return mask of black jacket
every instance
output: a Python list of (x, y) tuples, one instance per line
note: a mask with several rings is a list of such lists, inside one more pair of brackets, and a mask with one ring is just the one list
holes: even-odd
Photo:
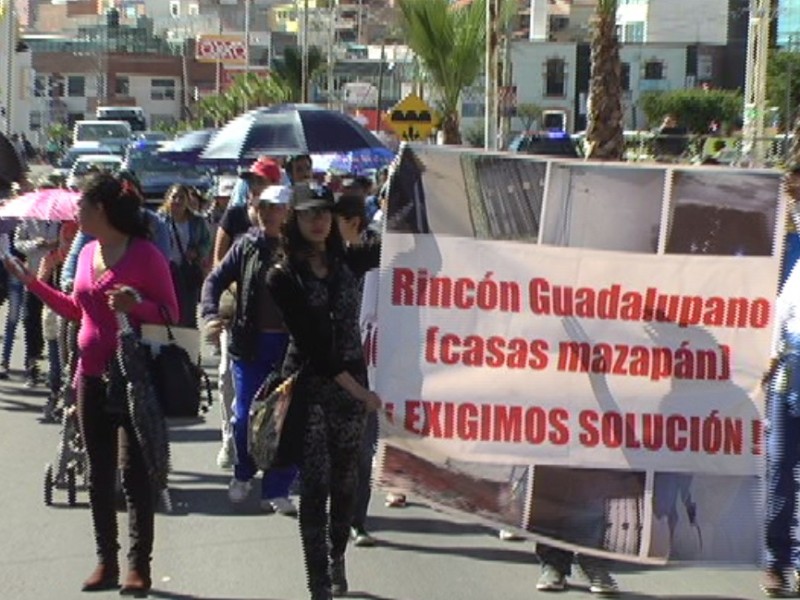
[(258, 288), (257, 277), (274, 263), (274, 255), (278, 245), (278, 239), (266, 237), (260, 230), (254, 228), (236, 240), (224, 258), (205, 280), (202, 290), (202, 316), (207, 319), (218, 317), (220, 299), (223, 292), (236, 282), (237, 287), (235, 315), (231, 324), (229, 351), (233, 357), (242, 360), (251, 360), (255, 358), (257, 340), (259, 331), (256, 322), (257, 309), (256, 304)]

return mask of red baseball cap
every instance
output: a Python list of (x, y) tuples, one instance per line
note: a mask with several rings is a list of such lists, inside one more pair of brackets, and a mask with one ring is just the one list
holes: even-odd
[(249, 169), (239, 176), (244, 179), (249, 179), (255, 176), (265, 179), (271, 184), (276, 184), (280, 183), (282, 178), (281, 169), (277, 162), (269, 158), (260, 158), (251, 165)]

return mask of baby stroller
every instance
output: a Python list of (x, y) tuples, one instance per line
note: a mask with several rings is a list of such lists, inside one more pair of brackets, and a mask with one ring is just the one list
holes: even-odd
[(72, 384), (72, 377), (75, 371), (76, 355), (75, 348), (77, 325), (70, 322), (67, 326), (66, 336), (70, 350), (66, 373), (59, 395), (62, 404), (60, 437), (54, 463), (48, 463), (45, 468), (43, 494), (45, 506), (52, 506), (54, 490), (67, 490), (67, 505), (75, 507), (77, 500), (77, 490), (88, 490), (88, 460), (80, 432), (75, 394)]

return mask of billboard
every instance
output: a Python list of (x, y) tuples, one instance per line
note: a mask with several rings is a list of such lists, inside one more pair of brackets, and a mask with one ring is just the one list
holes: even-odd
[(195, 57), (198, 62), (220, 62), (226, 65), (245, 65), (247, 61), (247, 50), (244, 37), (235, 35), (202, 35), (197, 37)]

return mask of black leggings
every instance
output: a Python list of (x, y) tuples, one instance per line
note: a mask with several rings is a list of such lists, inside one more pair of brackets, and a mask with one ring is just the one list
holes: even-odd
[(119, 459), (128, 511), (130, 547), (128, 555), (129, 567), (141, 570), (148, 569), (152, 552), (154, 531), (154, 498), (142, 455), (129, 419), (126, 412), (112, 409), (107, 397), (106, 384), (101, 378), (84, 376), (80, 379), (78, 387), (78, 407), (81, 430), (89, 461), (90, 502), (99, 562), (115, 565), (119, 548), (116, 509), (116, 485)]
[[(358, 480), (358, 466), (366, 415), (364, 406), (331, 380), (317, 386), (312, 381), (310, 388), (315, 389), (314, 402), (309, 405), (300, 473), (301, 480), (299, 520), (309, 586), (311, 593), (330, 587), (328, 567), (330, 558), (341, 558), (345, 552), (354, 511)], [(330, 498), (330, 513), (326, 510)], [(314, 378), (318, 384), (322, 379)]]

